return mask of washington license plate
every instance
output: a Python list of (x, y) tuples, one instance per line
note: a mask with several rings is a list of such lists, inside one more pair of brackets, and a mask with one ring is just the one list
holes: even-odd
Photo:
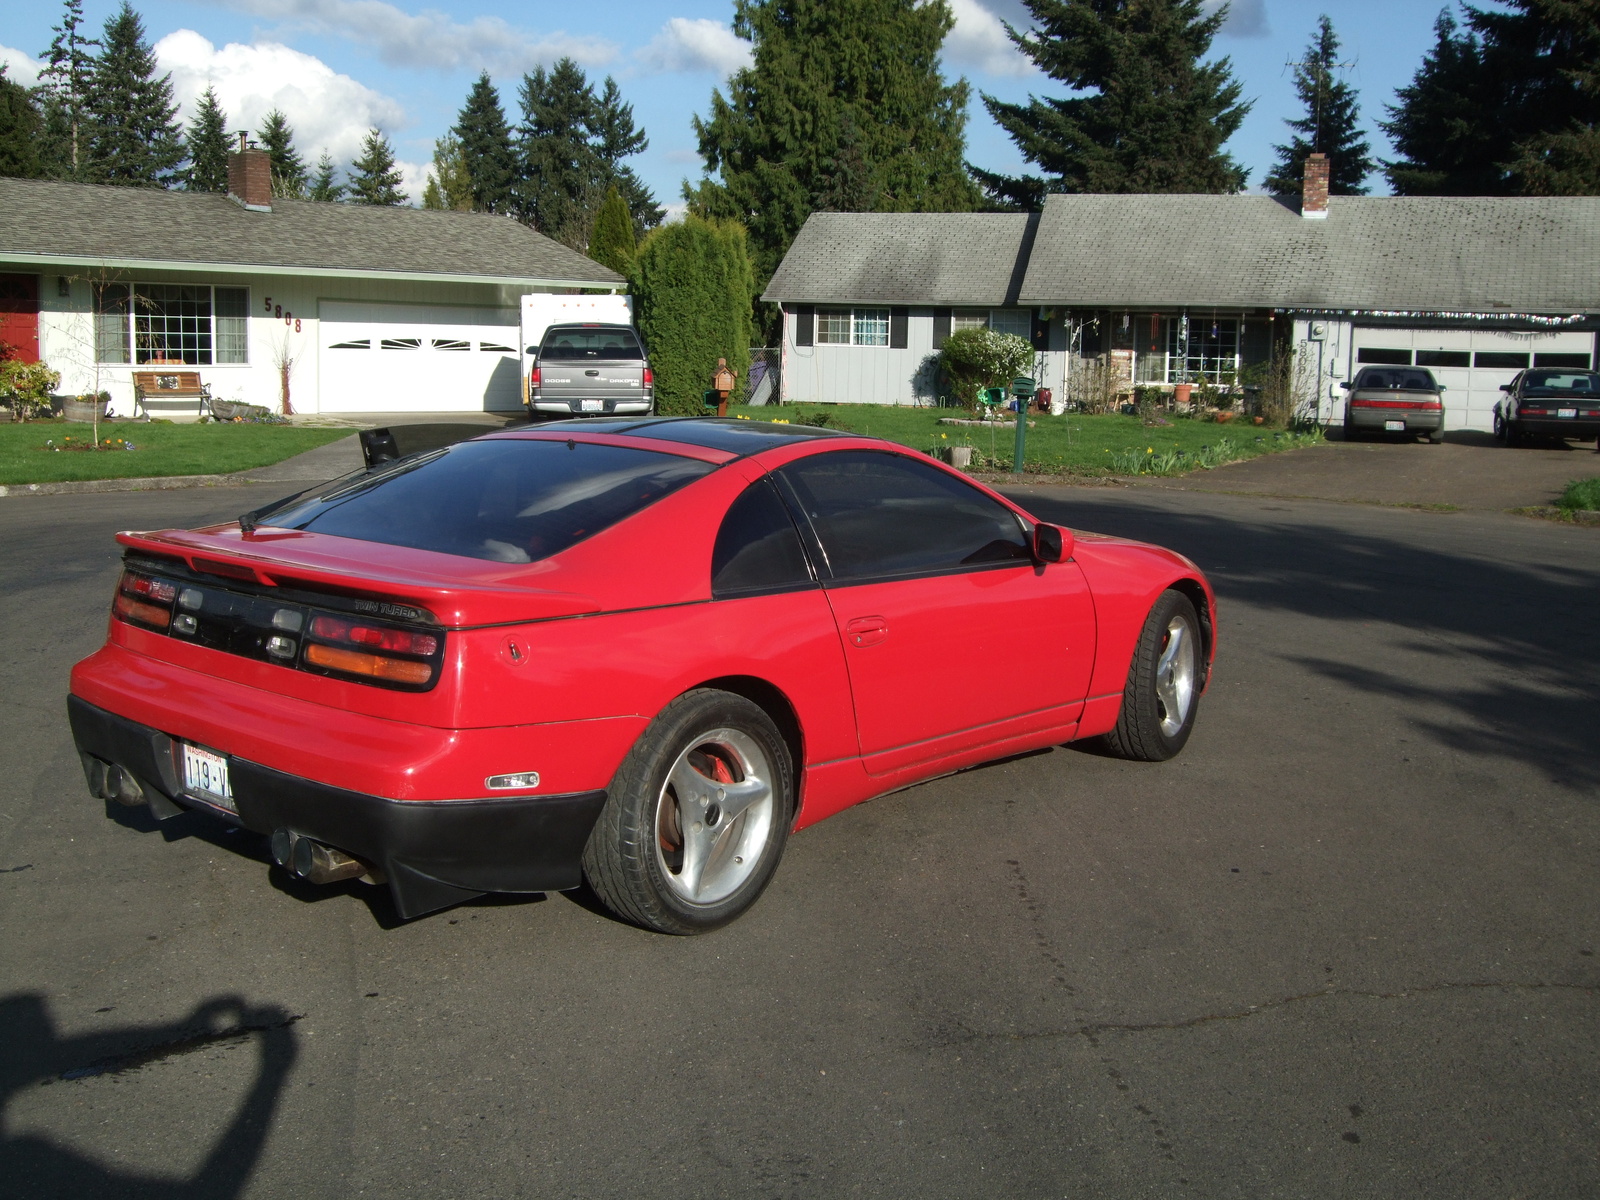
[(185, 789), (231, 810), (234, 806), (226, 758), (206, 750), (187, 744), (181, 744)]
[(587, 412), (604, 410), (604, 401), (596, 399), (585, 399), (581, 401), (581, 410)]
[(1401, 431), (1405, 430), (1406, 426), (1404, 421), (1396, 420), (1387, 420), (1384, 426), (1386, 431)]
[(1558, 408), (1558, 417), (1563, 418), (1575, 418), (1577, 415), (1577, 408)]

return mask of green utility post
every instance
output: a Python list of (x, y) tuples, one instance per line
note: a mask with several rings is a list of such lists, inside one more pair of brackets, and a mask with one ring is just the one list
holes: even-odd
[(1034, 379), (1026, 377), (1018, 377), (1012, 381), (1011, 392), (1016, 401), (1016, 431), (1014, 453), (1013, 473), (1019, 475), (1023, 474), (1025, 461), (1025, 450), (1027, 423), (1027, 410), (1035, 394), (1036, 389)]

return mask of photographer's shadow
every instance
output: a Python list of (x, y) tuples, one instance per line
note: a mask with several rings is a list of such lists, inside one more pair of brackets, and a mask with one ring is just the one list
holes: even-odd
[(254, 1172), (271, 1126), (271, 1119), (298, 1052), (293, 1015), (275, 1005), (252, 1006), (237, 996), (217, 996), (197, 1006), (187, 1018), (165, 1025), (124, 1026), (103, 1032), (69, 1037), (59, 1036), (42, 996), (26, 993), (0, 999), (0, 1118), (14, 1096), (27, 1088), (126, 1072), (192, 1052), (231, 1043), (254, 1042), (258, 1051), (255, 1077), (224, 1132), (189, 1179), (170, 1179), (117, 1170), (48, 1139), (32, 1135), (12, 1136), (8, 1127), (0, 1126), (0, 1175), (8, 1195), (35, 1197), (127, 1197), (142, 1200), (223, 1200), (240, 1195)]

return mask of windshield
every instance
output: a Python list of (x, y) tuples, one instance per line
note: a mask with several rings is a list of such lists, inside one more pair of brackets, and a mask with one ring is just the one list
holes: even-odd
[(613, 359), (643, 359), (644, 355), (634, 331), (626, 326), (558, 326), (546, 331), (539, 353), (540, 361), (567, 361)]
[(569, 441), (508, 439), (466, 442), (394, 463), (364, 478), (341, 480), (313, 495), (261, 516), (259, 523), (500, 562), (525, 563), (547, 558), (609, 527), (714, 469), (710, 464), (666, 453)]
[(1600, 374), (1568, 371), (1534, 370), (1527, 373), (1524, 383), (1525, 394), (1581, 393), (1600, 396)]
[(1430, 372), (1424, 370), (1400, 368), (1369, 369), (1361, 371), (1356, 384), (1357, 389), (1374, 389), (1420, 391), (1437, 391), (1437, 386)]

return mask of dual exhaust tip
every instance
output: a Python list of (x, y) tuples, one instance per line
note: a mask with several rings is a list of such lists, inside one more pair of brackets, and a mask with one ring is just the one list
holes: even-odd
[(378, 871), (365, 862), (315, 840), (285, 828), (279, 828), (271, 835), (270, 846), (274, 862), (299, 878), (315, 884), (328, 884), (367, 876), (375, 882), (382, 882)]

